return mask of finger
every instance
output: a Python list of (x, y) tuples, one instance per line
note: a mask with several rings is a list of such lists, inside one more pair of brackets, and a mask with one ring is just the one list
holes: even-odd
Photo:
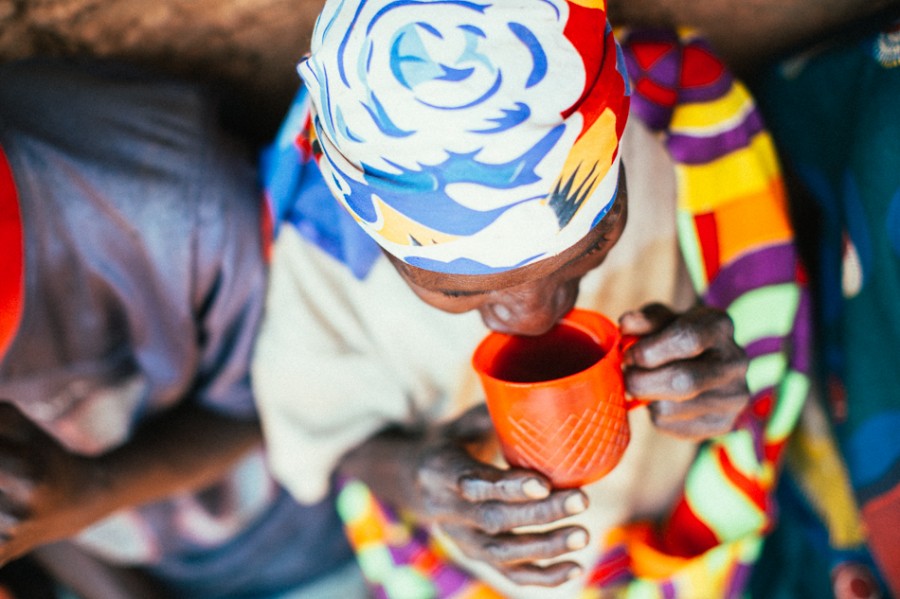
[(587, 498), (580, 490), (554, 492), (544, 500), (521, 503), (507, 503), (492, 501), (473, 504), (463, 515), (468, 519), (467, 523), (491, 535), (497, 535), (520, 527), (552, 524), (564, 518), (583, 512), (588, 506)]
[(437, 447), (425, 458), (419, 471), (419, 480), (423, 487), (433, 489), (445, 489), (467, 502), (501, 501), (508, 502), (523, 502), (543, 499), (549, 496), (551, 489), (549, 481), (537, 472), (521, 469), (502, 469), (475, 459), (468, 451), (456, 444), (447, 442)]
[(460, 494), (466, 500), (472, 502), (499, 501), (512, 503), (538, 500), (546, 498), (551, 494), (551, 485), (545, 477), (535, 472), (521, 469), (511, 469), (506, 471), (494, 469), (483, 469), (480, 476), (466, 476), (460, 480)]
[(656, 303), (644, 305), (640, 310), (633, 310), (622, 314), (619, 318), (619, 326), (622, 333), (626, 335), (646, 335), (657, 331), (663, 328), (676, 318), (676, 314), (670, 309), (662, 304)]
[(674, 361), (690, 359), (701, 355), (708, 350), (715, 349), (725, 350), (730, 346), (734, 346), (733, 334), (734, 330), (732, 321), (723, 311), (707, 308), (697, 308), (672, 321), (668, 325), (654, 333), (643, 337), (628, 350), (628, 363), (647, 369), (655, 368)]
[(689, 440), (700, 441), (728, 433), (733, 430), (737, 415), (720, 413), (707, 413), (692, 419), (664, 421), (658, 424), (654, 419), (654, 423), (660, 431), (675, 437)]
[(539, 566), (532, 564), (498, 568), (499, 571), (512, 581), (520, 585), (532, 585), (550, 587), (555, 587), (578, 577), (583, 573), (579, 564), (569, 561), (544, 566)]
[(705, 393), (691, 400), (681, 402), (661, 401), (653, 402), (648, 406), (655, 425), (660, 426), (700, 418), (706, 415), (719, 415), (725, 417), (736, 418), (743, 410), (749, 402), (749, 393), (744, 389), (736, 389), (732, 390), (721, 390)]
[(586, 546), (589, 539), (588, 533), (581, 527), (570, 526), (551, 531), (540, 533), (489, 535), (477, 530), (465, 527), (445, 527), (446, 531), (456, 540), (458, 545), (472, 558), (487, 562), (495, 566), (527, 563), (556, 558)]
[(674, 362), (664, 366), (651, 369), (632, 367), (626, 369), (624, 374), (627, 391), (634, 396), (647, 400), (684, 401), (690, 400), (706, 392), (715, 391), (723, 391), (734, 393), (746, 388), (746, 374), (749, 362), (743, 351), (736, 348), (735, 355), (725, 360), (716, 352), (709, 352), (697, 358)]

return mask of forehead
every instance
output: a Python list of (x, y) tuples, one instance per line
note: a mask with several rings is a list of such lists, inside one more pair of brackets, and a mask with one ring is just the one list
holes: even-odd
[[(589, 251), (602, 242), (609, 232), (623, 226), (627, 212), (627, 195), (624, 172), (620, 176), (619, 191), (615, 203), (606, 216), (584, 237), (578, 243), (559, 254), (531, 264), (504, 272), (478, 275), (463, 275), (437, 272), (414, 267), (389, 254), (386, 254), (403, 278), (408, 282), (422, 289), (447, 293), (457, 293), (461, 295), (485, 293), (517, 286), (550, 276), (582, 257)], [(617, 240), (617, 235), (608, 242), (611, 248)]]

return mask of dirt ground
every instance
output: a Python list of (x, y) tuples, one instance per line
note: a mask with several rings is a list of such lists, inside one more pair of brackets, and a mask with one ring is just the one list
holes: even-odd
[[(270, 138), (299, 82), (293, 66), (308, 48), (311, 31), (324, 0), (0, 0), (0, 61), (39, 55), (90, 55), (120, 59), (159, 70), (223, 85), (233, 95), (243, 129), (262, 139)], [(841, 28), (859, 12), (874, 14), (890, 6), (900, 13), (900, 0), (744, 0), (735, 3), (734, 22), (761, 25), (742, 29), (742, 35), (732, 36), (728, 27), (721, 27), (722, 2), (709, 0), (694, 5), (681, 0), (610, 0), (610, 15), (623, 22), (640, 21), (663, 27), (676, 14), (682, 14), (700, 30), (706, 30), (712, 44), (739, 74), (757, 58), (787, 48), (796, 41), (814, 36), (812, 32)]]
[(261, 136), (267, 135), (276, 124), (296, 88), (298, 80), (294, 70), (295, 63), (308, 48), (311, 29), (324, 0), (0, 0), (0, 61), (39, 55), (90, 55), (119, 59), (182, 76), (193, 77), (224, 86), (247, 111), (248, 119), (254, 120)]

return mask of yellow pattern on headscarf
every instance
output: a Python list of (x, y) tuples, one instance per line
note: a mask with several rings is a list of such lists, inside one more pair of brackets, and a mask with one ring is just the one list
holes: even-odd
[(429, 228), (399, 212), (376, 196), (372, 198), (376, 212), (381, 216), (382, 226), (375, 231), (383, 238), (393, 243), (410, 246), (417, 244), (425, 246), (437, 244), (455, 240), (458, 236), (451, 235)]
[(586, 8), (598, 9), (606, 11), (606, 4), (605, 0), (568, 0), (573, 3)]
[[(557, 181), (564, 183), (570, 179), (577, 171), (581, 178), (586, 177), (591, 170), (590, 165), (611, 165), (619, 143), (616, 133), (616, 114), (607, 106), (588, 130), (584, 132), (574, 144), (567, 157)], [(590, 195), (606, 173), (602, 172), (594, 172), (589, 189), (585, 190), (585, 195)], [(581, 181), (576, 181), (576, 189)]]

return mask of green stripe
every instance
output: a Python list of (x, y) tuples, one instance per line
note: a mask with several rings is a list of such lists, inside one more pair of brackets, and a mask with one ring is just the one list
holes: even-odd
[(753, 290), (743, 294), (732, 303), (727, 310), (735, 324), (735, 341), (744, 347), (753, 341), (770, 337), (782, 337), (788, 335), (793, 327), (801, 292), (795, 283), (775, 284)]
[[(735, 540), (763, 527), (766, 522), (766, 515), (755, 506), (752, 501), (726, 478), (712, 452), (704, 449), (699, 455), (689, 473), (686, 483), (686, 493), (687, 499), (694, 513), (711, 528), (718, 538), (723, 541)], [(752, 449), (752, 437), (745, 431), (738, 431), (728, 435), (738, 437)]]
[(779, 353), (777, 354), (769, 354), (757, 357), (751, 360), (748, 369), (746, 377), (748, 387), (751, 394), (755, 394), (763, 389), (777, 386), (784, 375), (787, 368), (787, 357)]
[(794, 428), (808, 395), (810, 384), (808, 377), (799, 372), (791, 370), (787, 373), (778, 390), (777, 399), (777, 405), (766, 427), (766, 437), (771, 440), (780, 440), (786, 438)]

